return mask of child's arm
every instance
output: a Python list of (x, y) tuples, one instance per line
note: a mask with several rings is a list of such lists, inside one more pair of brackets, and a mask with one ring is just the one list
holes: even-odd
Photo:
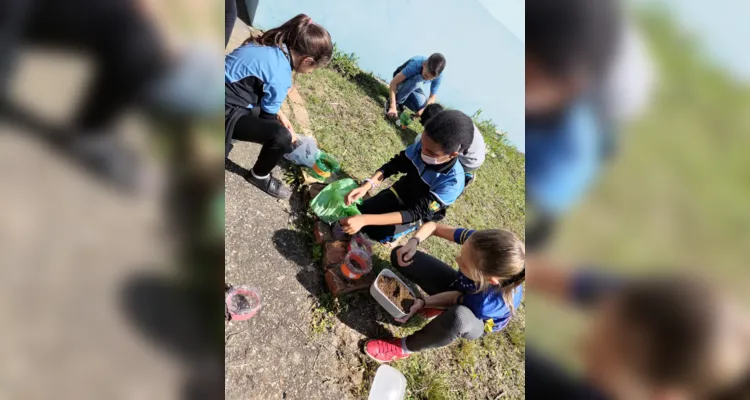
[(352, 235), (358, 233), (364, 226), (379, 226), (403, 224), (401, 213), (397, 212), (391, 212), (393, 213), (359, 215), (346, 218), (339, 221), (345, 233)]
[(628, 282), (624, 278), (592, 270), (583, 270), (559, 263), (537, 256), (528, 256), (526, 262), (528, 272), (526, 276), (526, 283), (528, 290), (541, 293), (561, 302), (584, 307), (596, 304), (610, 293), (614, 292)]
[(389, 91), (390, 107), (388, 112), (390, 116), (395, 117), (397, 113), (396, 95), (398, 86), (406, 79), (405, 75), (400, 71), (391, 81), (389, 87)]
[(381, 183), (386, 179), (391, 176), (401, 172), (405, 172), (412, 165), (411, 162), (406, 155), (405, 151), (402, 151), (381, 167), (370, 179), (370, 181), (366, 181), (348, 194), (345, 199), (345, 204), (350, 205), (364, 196), (368, 191)]
[(396, 318), (396, 321), (403, 323), (411, 319), (409, 318), (423, 308), (434, 308), (445, 309), (457, 304), (463, 293), (456, 291), (447, 291), (423, 298), (424, 299), (417, 299), (410, 309), (408, 315), (402, 318)]
[(384, 178), (384, 175), (382, 171), (378, 171), (369, 179), (364, 182), (357, 188), (353, 190), (347, 195), (345, 199), (345, 203), (347, 206), (350, 205), (361, 198), (371, 189), (383, 182)]
[(429, 296), (424, 299), (425, 303), (424, 307), (437, 308), (447, 308), (454, 305), (458, 304), (459, 299), (463, 293), (458, 291), (448, 291)]

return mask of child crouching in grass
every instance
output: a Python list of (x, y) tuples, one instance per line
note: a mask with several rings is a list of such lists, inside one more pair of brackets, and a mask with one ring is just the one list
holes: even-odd
[(453, 204), (463, 191), (465, 183), (465, 173), (458, 159), (459, 154), (469, 147), (472, 141), (473, 123), (470, 117), (459, 111), (449, 110), (440, 113), (428, 121), (420, 142), (412, 144), (380, 168), (370, 179), (366, 179), (359, 188), (353, 190), (346, 197), (346, 205), (351, 204), (364, 196), (368, 191), (381, 183), (390, 176), (400, 173), (406, 174), (387, 190), (383, 190), (375, 196), (363, 202), (358, 208), (362, 215), (345, 218), (340, 221), (345, 233), (354, 234), (361, 231), (372, 240), (384, 243), (393, 242), (405, 234), (414, 230), (421, 222), (438, 221), (445, 217), (446, 209)]
[[(429, 296), (415, 301), (408, 316), (399, 321), (404, 322), (415, 313), (434, 319), (417, 332), (405, 338), (368, 340), (365, 345), (365, 353), (378, 362), (382, 363), (407, 358), (411, 353), (448, 345), (459, 338), (478, 339), (489, 333), (498, 332), (506, 326), (520, 305), (523, 294), (522, 284), (525, 280), (525, 247), (516, 235), (506, 230), (497, 229), (476, 231), (431, 223), (427, 223), (402, 247), (395, 249), (391, 255), (391, 264), (404, 276), (421, 287)], [(461, 252), (456, 260), (460, 271), (454, 270), (451, 266), (427, 254), (416, 250), (419, 244), (433, 234), (441, 238), (462, 244)]]

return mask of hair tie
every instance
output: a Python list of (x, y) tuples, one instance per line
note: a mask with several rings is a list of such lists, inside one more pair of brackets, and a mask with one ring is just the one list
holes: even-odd
[(308, 16), (305, 21), (306, 26), (312, 24), (312, 18)]

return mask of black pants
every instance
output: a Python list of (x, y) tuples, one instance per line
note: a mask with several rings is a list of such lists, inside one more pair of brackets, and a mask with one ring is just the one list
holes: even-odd
[(569, 372), (565, 370), (558, 364), (536, 351), (533, 346), (527, 346), (526, 351), (525, 367), (526, 371), (526, 399), (547, 399), (576, 400), (602, 400), (605, 398), (591, 387), (581, 380), (572, 376)]
[[(363, 202), (358, 208), (362, 214), (385, 214), (402, 210), (406, 207), (390, 189), (385, 189), (373, 197)], [(372, 240), (384, 243), (391, 242), (408, 233), (414, 230), (420, 225), (417, 221), (413, 223), (381, 226), (366, 226), (361, 231)]]
[(161, 73), (166, 62), (161, 40), (152, 23), (146, 20), (136, 6), (136, 2), (131, 0), (86, 1), (82, 0), (61, 1), (37, 0), (32, 4), (22, 35), (25, 42), (32, 44), (76, 51), (92, 56), (96, 67), (94, 79), (74, 120), (74, 129), (85, 132), (97, 132), (106, 129), (126, 106), (130, 105), (149, 83)]
[(258, 116), (260, 108), (256, 106), (251, 113), (243, 116), (238, 119), (234, 127), (232, 134), (232, 139), (241, 141), (257, 143), (262, 145), (261, 151), (255, 164), (252, 169), (255, 174), (259, 176), (263, 176), (268, 175), (281, 159), (283, 155), (292, 151), (291, 133), (282, 125), (277, 120), (261, 118)]
[[(405, 340), (407, 348), (411, 351), (417, 351), (446, 346), (459, 338), (478, 339), (484, 335), (484, 324), (469, 308), (459, 305), (450, 307), (420, 330), (409, 336)], [(415, 254), (412, 264), (406, 267), (398, 266), (397, 249), (391, 253), (391, 263), (401, 274), (424, 290), (427, 294), (432, 295), (453, 290), (449, 287), (457, 277), (457, 271), (448, 265), (432, 256), (419, 251)]]
[(231, 36), (237, 17), (237, 9), (236, 0), (225, 0), (225, 47), (226, 47)]

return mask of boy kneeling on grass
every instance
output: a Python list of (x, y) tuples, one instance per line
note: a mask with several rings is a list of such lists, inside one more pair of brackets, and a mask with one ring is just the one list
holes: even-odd
[(415, 143), (405, 149), (380, 168), (370, 179), (366, 179), (359, 188), (353, 190), (346, 197), (346, 205), (351, 204), (361, 198), (370, 190), (389, 177), (398, 173), (406, 174), (387, 190), (383, 190), (375, 196), (365, 201), (358, 208), (362, 215), (345, 218), (339, 222), (346, 233), (353, 234), (361, 231), (372, 240), (382, 243), (394, 242), (402, 236), (416, 229), (421, 222), (438, 221), (444, 218), (447, 207), (453, 204), (462, 192), (465, 184), (464, 170), (456, 157), (471, 145), (473, 126), (472, 120), (461, 111), (449, 110), (438, 114), (427, 123), (420, 142)]
[[(427, 319), (435, 318), (416, 333), (404, 338), (368, 340), (365, 345), (365, 353), (376, 361), (382, 363), (406, 358), (413, 352), (445, 346), (460, 338), (478, 339), (489, 333), (498, 332), (506, 326), (520, 305), (523, 294), (522, 284), (525, 280), (525, 246), (512, 232), (497, 229), (477, 231), (427, 223), (405, 245), (394, 250), (391, 255), (391, 264), (404, 276), (421, 287), (430, 296), (415, 301), (408, 316), (398, 321), (404, 322), (416, 313)], [(431, 256), (416, 249), (419, 244), (433, 234), (441, 238), (461, 244), (461, 251), (456, 260), (460, 271)]]

